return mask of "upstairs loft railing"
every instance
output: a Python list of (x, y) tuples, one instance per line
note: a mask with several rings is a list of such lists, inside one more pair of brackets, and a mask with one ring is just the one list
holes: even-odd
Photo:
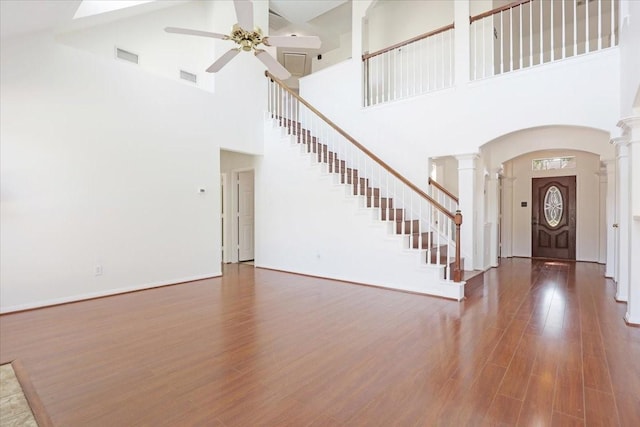
[(450, 212), (454, 213), (458, 210), (459, 200), (457, 196), (456, 196), (436, 181), (429, 176), (428, 183), (431, 197), (439, 203), (444, 207)]
[(471, 71), (471, 79), (477, 79), (504, 73), (616, 46), (618, 42), (618, 0), (520, 0), (478, 15), (470, 17)]
[(454, 64), (454, 25), (453, 23), (377, 51), (363, 54), (364, 105), (369, 106), (417, 95), (440, 89), (447, 88), (453, 86)]
[[(469, 52), (471, 81), (605, 49), (618, 45), (618, 30), (619, 0), (519, 0), (498, 8), (470, 17)], [(435, 90), (451, 87), (455, 84), (454, 22), (443, 27), (363, 56), (363, 105), (366, 107), (419, 95)]]
[(365, 196), (367, 207), (375, 207), (380, 220), (395, 222), (395, 232), (409, 236), (409, 248), (425, 250), (427, 264), (444, 265), (444, 276), (458, 283), (462, 277), (460, 258), (460, 227), (462, 223), (461, 212), (452, 213), (365, 147), (294, 92), (281, 81), (267, 71), (268, 85), (268, 113), (290, 135), (297, 137), (297, 141), (330, 173), (339, 174), (341, 182), (351, 186), (354, 195)]

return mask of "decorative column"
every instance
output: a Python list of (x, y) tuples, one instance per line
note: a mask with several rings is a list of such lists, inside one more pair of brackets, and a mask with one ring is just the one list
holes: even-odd
[(503, 171), (502, 182), (502, 216), (500, 221), (501, 227), (501, 249), (500, 253), (501, 257), (508, 258), (513, 257), (513, 208), (514, 204), (513, 197), (513, 190), (515, 178), (511, 176), (511, 169)]
[(599, 215), (598, 219), (599, 229), (599, 244), (598, 263), (602, 264), (606, 264), (606, 255), (607, 247), (606, 243), (607, 239), (606, 205), (607, 189), (607, 173), (606, 166), (602, 161), (600, 164), (600, 170), (597, 174), (599, 182)]
[(490, 171), (488, 176), (487, 189), (485, 196), (485, 206), (486, 216), (485, 220), (490, 226), (489, 241), (485, 241), (485, 244), (488, 245), (489, 253), (489, 258), (484, 260), (484, 263), (490, 267), (498, 267), (498, 249), (499, 245), (498, 236), (498, 227), (500, 223), (500, 181), (499, 176), (501, 169), (497, 168)]
[(606, 193), (605, 208), (606, 240), (606, 261), (605, 277), (614, 278), (616, 257), (615, 258), (616, 248), (616, 238), (615, 233), (616, 229), (614, 227), (616, 215), (616, 174), (616, 159), (608, 159), (603, 161), (606, 169)]
[(616, 270), (614, 276), (617, 285), (615, 298), (617, 301), (624, 302), (628, 301), (629, 286), (630, 246), (629, 232), (630, 222), (630, 209), (629, 186), (630, 181), (629, 168), (629, 158), (628, 154), (629, 148), (627, 137), (616, 137), (610, 141), (616, 146), (617, 175), (616, 186), (617, 212), (616, 218), (617, 238), (618, 244), (616, 250)]
[(458, 161), (458, 170), (459, 208), (463, 216), (463, 221), (461, 229), (461, 250), (464, 261), (464, 270), (472, 270), (475, 268), (477, 255), (476, 246), (479, 236), (477, 225), (477, 211), (476, 188), (477, 177), (476, 164), (479, 157), (477, 154), (462, 155), (455, 156)]
[[(621, 207), (621, 217), (626, 215), (628, 228), (627, 235), (628, 255), (626, 259), (626, 268), (624, 268), (624, 259), (621, 253), (621, 270), (626, 270), (628, 275), (628, 299), (625, 321), (630, 324), (640, 324), (640, 115), (623, 119), (617, 125), (624, 129), (624, 136), (628, 136), (627, 151), (628, 158), (627, 162), (628, 188), (626, 192), (620, 191)], [(622, 202), (626, 198), (626, 211)], [(620, 229), (621, 237), (625, 230)]]

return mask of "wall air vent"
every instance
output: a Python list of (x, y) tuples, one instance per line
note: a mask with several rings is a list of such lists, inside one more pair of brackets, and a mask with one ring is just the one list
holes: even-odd
[(116, 58), (124, 60), (133, 63), (138, 64), (139, 56), (136, 54), (116, 47)]
[(183, 70), (180, 70), (180, 79), (181, 79), (197, 84), (197, 75), (193, 73), (188, 72)]

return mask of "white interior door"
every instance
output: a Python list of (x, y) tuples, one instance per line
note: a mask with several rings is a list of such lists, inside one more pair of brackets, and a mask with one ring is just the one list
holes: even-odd
[(238, 222), (238, 262), (254, 260), (254, 172), (252, 171), (238, 172), (238, 210), (237, 214)]

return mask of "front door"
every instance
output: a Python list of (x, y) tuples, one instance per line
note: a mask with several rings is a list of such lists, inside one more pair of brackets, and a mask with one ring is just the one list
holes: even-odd
[(576, 176), (565, 176), (564, 177), (532, 178), (532, 257), (576, 260)]

